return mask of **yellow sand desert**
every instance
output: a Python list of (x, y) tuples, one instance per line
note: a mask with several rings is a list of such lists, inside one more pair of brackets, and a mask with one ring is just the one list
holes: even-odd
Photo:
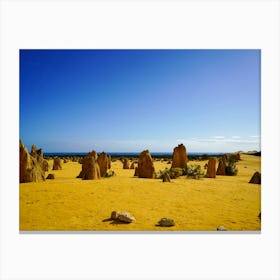
[[(24, 231), (31, 230), (62, 230), (123, 231), (195, 231), (216, 230), (218, 226), (222, 225), (228, 230), (240, 230), (255, 231), (261, 229), (261, 222), (258, 216), (261, 210), (261, 185), (248, 183), (255, 171), (260, 171), (260, 164), (261, 158), (256, 156), (241, 154), (241, 161), (237, 161), (238, 172), (237, 176), (217, 176), (216, 178), (188, 179), (184, 176), (173, 180), (169, 183), (163, 183), (161, 179), (145, 179), (134, 177), (134, 170), (128, 169), (122, 169), (122, 163), (118, 160), (112, 163), (112, 168), (117, 176), (95, 180), (83, 180), (76, 177), (81, 169), (81, 164), (74, 162), (62, 163), (62, 170), (58, 170), (46, 172), (55, 174), (55, 179), (36, 183), (20, 183), (20, 230)], [(128, 224), (113, 223), (109, 218), (113, 210), (127, 212), (136, 218), (136, 222)], [(169, 228), (156, 226), (157, 222), (164, 217), (172, 218), (175, 222), (175, 226)], [(171, 167), (167, 162), (154, 161), (156, 171)], [(203, 167), (207, 161), (193, 162), (188, 162), (198, 164)], [(52, 160), (48, 162), (52, 168)]]

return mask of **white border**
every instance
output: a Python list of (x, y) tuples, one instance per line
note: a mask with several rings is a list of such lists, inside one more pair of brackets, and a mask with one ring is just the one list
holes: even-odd
[[(1, 4), (1, 112), (1, 179), (1, 245), (1, 279), (175, 279), (279, 279), (279, 155), (279, 2), (270, 0), (250, 1), (109, 1), (25, 1), (3, 0)], [(190, 49), (231, 48), (262, 49), (262, 233), (258, 235), (170, 234), (71, 234), (56, 234), (20, 235), (18, 231), (18, 178), (13, 174), (18, 165), (18, 124), (19, 114), (18, 91), (19, 87), (18, 72), (18, 50), (24, 48), (89, 48), (185, 48)]]

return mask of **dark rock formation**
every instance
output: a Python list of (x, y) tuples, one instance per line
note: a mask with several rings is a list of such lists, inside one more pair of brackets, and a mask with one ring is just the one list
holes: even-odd
[(219, 163), (216, 173), (216, 175), (226, 175), (226, 156), (224, 155), (219, 159)]
[(249, 183), (256, 184), (261, 184), (261, 173), (257, 172), (255, 172), (249, 182)]
[(186, 164), (187, 166), (187, 160), (188, 162), (186, 147), (182, 144), (181, 144), (174, 148), (173, 153), (172, 160), (172, 164), (171, 168), (185, 168)]
[(55, 174), (48, 174), (47, 178), (45, 179), (55, 179)]
[(216, 178), (216, 158), (210, 158), (207, 165), (207, 172), (206, 177), (211, 178)]
[(148, 150), (144, 150), (140, 155), (139, 157), (138, 164), (138, 170), (137, 168), (138, 176), (141, 178), (156, 178), (156, 175), (154, 166), (152, 158), (149, 151)]

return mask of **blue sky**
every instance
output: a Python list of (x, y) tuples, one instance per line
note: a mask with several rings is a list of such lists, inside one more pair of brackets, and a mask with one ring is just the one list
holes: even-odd
[(230, 152), (242, 150), (260, 150), (260, 115), (261, 111), (260, 80), (260, 50), (20, 50), (20, 137), (29, 149), (33, 143), (45, 152), (87, 152), (91, 150), (111, 152), (139, 152), (145, 149), (155, 152), (170, 152), (180, 143), (184, 143), (189, 152)]

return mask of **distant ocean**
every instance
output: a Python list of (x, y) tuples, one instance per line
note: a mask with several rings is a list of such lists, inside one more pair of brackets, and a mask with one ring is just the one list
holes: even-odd
[[(88, 154), (88, 152), (47, 152), (43, 154), (46, 156), (56, 156), (60, 157), (73, 156), (84, 156)], [(141, 152), (105, 152), (109, 155), (113, 157), (138, 157), (140, 153)], [(187, 153), (189, 157), (203, 156), (210, 156), (221, 155), (225, 153), (217, 152), (191, 152)], [(154, 152), (156, 153), (151, 153), (151, 156), (154, 157), (172, 157), (172, 154), (174, 153), (166, 152)]]

